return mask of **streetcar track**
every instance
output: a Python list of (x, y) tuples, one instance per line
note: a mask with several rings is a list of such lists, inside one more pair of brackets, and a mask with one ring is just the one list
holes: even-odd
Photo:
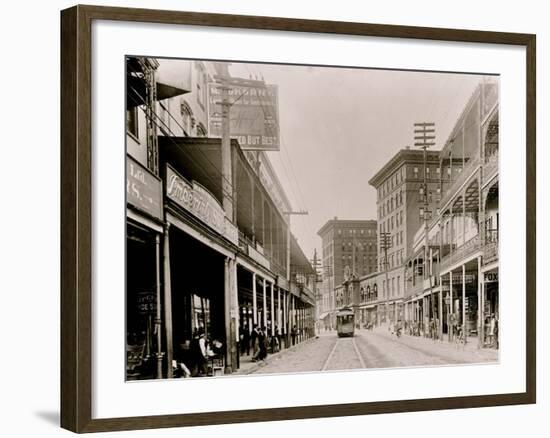
[(333, 356), (337, 346), (341, 339), (339, 338), (338, 338), (333, 347), (321, 369), (321, 371), (325, 371), (330, 361)]
[(358, 357), (360, 362), (361, 368), (366, 368), (366, 366), (362, 356), (357, 346), (355, 341), (355, 337), (352, 338), (352, 343), (355, 351)]
[[(338, 338), (331, 350), (328, 356), (321, 369), (321, 371), (326, 371), (337, 349), (339, 344), (345, 340)], [(351, 337), (351, 343), (359, 361), (360, 365), (360, 369), (364, 369), (367, 368), (365, 361), (355, 341), (355, 337)]]

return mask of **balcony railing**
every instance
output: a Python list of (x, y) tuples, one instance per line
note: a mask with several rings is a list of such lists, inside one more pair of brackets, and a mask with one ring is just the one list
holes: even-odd
[(380, 302), (381, 301), (381, 297), (376, 296), (372, 295), (371, 297), (366, 299), (362, 299), (360, 303), (361, 305), (376, 304)]
[(271, 269), (275, 274), (286, 278), (287, 274), (286, 273), (287, 271), (285, 266), (284, 266), (272, 257), (268, 257), (268, 258), (270, 262)]
[(421, 280), (420, 278), (416, 280), (414, 286), (413, 284), (407, 285), (407, 287), (405, 292), (405, 296), (409, 296), (416, 295), (424, 291), (424, 285), (422, 279)]
[(444, 257), (441, 261), (441, 270), (444, 270), (456, 263), (464, 259), (475, 252), (480, 250), (480, 238), (479, 234), (478, 234), (458, 248), (453, 252)]
[(300, 288), (301, 292), (301, 297), (307, 297), (310, 302), (315, 302), (315, 295), (313, 291), (306, 285), (302, 285)]
[(253, 241), (249, 238), (241, 231), (239, 231), (239, 246), (242, 251), (246, 254), (248, 254), (248, 245), (253, 246), (254, 248), (255, 245)]
[(368, 296), (363, 296), (361, 299), (361, 303), (364, 304), (372, 303), (378, 301), (378, 297), (375, 295), (370, 294), (372, 295)]
[(498, 165), (499, 159), (498, 148), (495, 152), (490, 155), (485, 157), (485, 161), (483, 167), (483, 173), (484, 181), (490, 180), (494, 174), (498, 171)]
[(485, 243), (483, 250), (483, 264), (485, 265), (497, 261), (499, 257), (498, 253), (499, 249), (498, 240), (499, 240), (498, 233), (498, 228), (493, 230), (486, 230)]
[(440, 204), (441, 206), (445, 206), (456, 194), (458, 190), (475, 172), (480, 165), (480, 161), (479, 157), (472, 157), (466, 164), (455, 181), (454, 180), (442, 196)]

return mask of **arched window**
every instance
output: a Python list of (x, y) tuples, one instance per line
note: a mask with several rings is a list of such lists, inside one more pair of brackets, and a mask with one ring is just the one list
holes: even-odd
[(192, 109), (191, 108), (186, 101), (182, 100), (181, 105), (182, 127), (184, 131), (184, 135), (189, 136), (191, 135), (193, 115)]
[(206, 127), (200, 122), (197, 125), (196, 132), (196, 136), (199, 137), (206, 137), (207, 135)]

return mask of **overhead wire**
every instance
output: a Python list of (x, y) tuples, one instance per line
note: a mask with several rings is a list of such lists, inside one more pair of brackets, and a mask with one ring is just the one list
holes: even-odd
[[(171, 142), (174, 146), (183, 151), (184, 149), (182, 145), (176, 142), (173, 138), (177, 136), (163, 119), (157, 113), (153, 107), (150, 112), (154, 117), (153, 123)], [(137, 104), (147, 117), (147, 111), (140, 105), (146, 105), (146, 101), (144, 97), (142, 97), (136, 89), (130, 86), (129, 88), (139, 99), (139, 101), (134, 97), (130, 95), (130, 99), (136, 104)], [(185, 132), (184, 128), (165, 106), (160, 102), (158, 102), (160, 107), (162, 108), (183, 132)], [(228, 181), (207, 156), (204, 152), (199, 150), (199, 151), (217, 173), (221, 177)], [(252, 211), (252, 203), (246, 198), (242, 198), (238, 201), (251, 211)], [(231, 194), (223, 190), (223, 184), (219, 187), (223, 194), (234, 200), (233, 194)], [(205, 175), (217, 188), (219, 183), (209, 175), (205, 173)], [(187, 157), (197, 166), (202, 167), (192, 156)], [(273, 246), (279, 246), (282, 244), (276, 242), (272, 242)], [(278, 229), (275, 224), (275, 228), (269, 228), (272, 230)], [(272, 219), (268, 222), (273, 225)]]
[[(289, 181), (290, 186), (296, 200), (301, 207), (300, 210), (308, 211), (307, 204), (296, 175), (294, 168), (292, 159), (291, 159), (288, 151), (287, 144), (284, 140), (284, 135), (280, 125), (279, 119), (272, 118), (277, 127), (277, 131), (279, 134), (280, 144), (280, 148), (283, 152), (283, 155), (280, 160)], [(307, 217), (302, 217), (307, 229), (311, 236), (315, 236), (312, 229), (310, 214), (302, 215)], [(284, 160), (284, 156), (288, 161), (290, 172), (294, 179), (292, 180), (288, 174)], [(260, 98), (260, 104), (265, 117), (267, 117), (265, 107)], [(293, 185), (295, 184), (298, 195), (294, 192)], [(317, 247), (313, 243), (312, 248)], [(250, 71), (247, 65), (244, 66)], [(262, 77), (261, 72), (258, 72)]]

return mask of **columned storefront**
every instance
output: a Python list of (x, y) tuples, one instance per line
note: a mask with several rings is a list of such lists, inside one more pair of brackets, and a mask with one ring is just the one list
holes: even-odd
[[(165, 335), (168, 378), (173, 376), (172, 363), (189, 369), (191, 375), (229, 373), (238, 368), (239, 308), (237, 289), (238, 279), (236, 257), (238, 250), (238, 230), (226, 216), (221, 204), (207, 189), (196, 182), (190, 182), (182, 176), (172, 166), (165, 164), (166, 191), (165, 220), (167, 227), (164, 238), (164, 253)], [(203, 334), (208, 341), (210, 362), (206, 370), (195, 367), (191, 344)]]
[(240, 331), (239, 339), (241, 356), (253, 356), (256, 352), (257, 346), (252, 344), (253, 330), (256, 328), (264, 330), (271, 339), (271, 352), (281, 348), (285, 331), (283, 327), (284, 319), (285, 300), (287, 292), (277, 286), (275, 277), (267, 270), (237, 255), (238, 277), (238, 315)]
[[(197, 372), (191, 363), (190, 345), (194, 338), (203, 334), (209, 339), (213, 355), (218, 359), (217, 365), (227, 373), (237, 369), (237, 359), (238, 322), (236, 311), (238, 304), (236, 289), (238, 279), (235, 258), (235, 251), (229, 243), (213, 236), (211, 231), (196, 224), (190, 225), (182, 212), (171, 211), (166, 213), (167, 228), (165, 234), (164, 270), (165, 274), (165, 307), (167, 358), (169, 365), (174, 360), (187, 366), (193, 375)], [(171, 377), (172, 368), (168, 367), (168, 377)]]
[(131, 157), (127, 155), (127, 167), (126, 171), (127, 183), (126, 260), (126, 341), (127, 348), (126, 375), (127, 380), (163, 378), (164, 349), (161, 334), (162, 310), (161, 291), (161, 243), (163, 235), (162, 188), (161, 180)]
[(450, 341), (456, 340), (457, 336), (462, 338), (464, 342), (475, 342), (479, 344), (479, 335), (481, 324), (480, 302), (482, 294), (480, 264), (480, 255), (473, 254), (473, 256), (449, 270), (441, 273), (440, 278), (443, 293), (442, 302), (443, 307), (439, 313), (442, 315), (442, 334)]
[(481, 281), (482, 292), (481, 299), (481, 307), (482, 311), (481, 318), (481, 342), (484, 347), (499, 348), (499, 335), (498, 331), (499, 311), (499, 271), (498, 266), (493, 266), (489, 265), (482, 270), (483, 275)]

